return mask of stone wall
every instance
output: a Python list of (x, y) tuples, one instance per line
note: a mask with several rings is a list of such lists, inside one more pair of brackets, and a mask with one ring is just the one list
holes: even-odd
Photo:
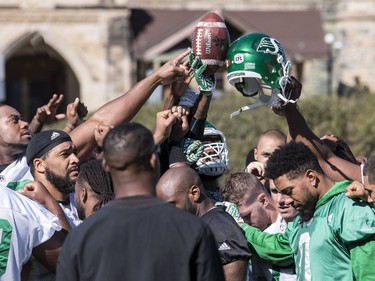
[(0, 35), (2, 39), (0, 43), (0, 52), (3, 56), (5, 61), (24, 44), (27, 44), (34, 34), (38, 34), (43, 42), (54, 49), (69, 65), (77, 77), (80, 87), (81, 96), (85, 103), (90, 109), (95, 108), (118, 95), (131, 87), (131, 72), (128, 42), (129, 38), (128, 31), (128, 9), (104, 9), (100, 11), (93, 9), (0, 9)]

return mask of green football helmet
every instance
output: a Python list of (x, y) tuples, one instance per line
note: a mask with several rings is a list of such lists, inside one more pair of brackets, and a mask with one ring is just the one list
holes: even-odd
[[(290, 102), (297, 102), (289, 99), (289, 94), (285, 92), (286, 86), (288, 82), (291, 65), (286, 56), (283, 46), (275, 39), (266, 34), (258, 33), (250, 33), (239, 38), (233, 42), (230, 46), (226, 56), (226, 65), (228, 70), (227, 79), (243, 95), (247, 97), (252, 97), (258, 101), (251, 105), (242, 108), (238, 111), (233, 113), (232, 116), (238, 114), (244, 110), (256, 107), (260, 105), (267, 105), (274, 106), (281, 103), (284, 105)], [(271, 93), (265, 95), (265, 90)], [(258, 94), (258, 98), (254, 97)]]

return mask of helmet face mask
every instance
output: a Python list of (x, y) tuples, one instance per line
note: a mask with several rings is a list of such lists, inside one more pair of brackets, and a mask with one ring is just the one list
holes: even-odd
[[(276, 94), (284, 103), (292, 102), (286, 96), (285, 89), (288, 82), (291, 65), (286, 56), (282, 45), (275, 39), (266, 34), (258, 33), (252, 33), (243, 36), (234, 41), (229, 48), (226, 59), (226, 63), (228, 70), (227, 80), (242, 94), (247, 97), (253, 97), (259, 94), (259, 100), (261, 95), (272, 95)], [(258, 106), (266, 103), (260, 102)]]
[(206, 127), (205, 125), (204, 135), (202, 143), (204, 148), (202, 153), (196, 163), (196, 169), (199, 174), (203, 174), (209, 176), (219, 176), (223, 174), (228, 168), (228, 153), (226, 141), (224, 134), (219, 130), (218, 130), (210, 123), (206, 121)]

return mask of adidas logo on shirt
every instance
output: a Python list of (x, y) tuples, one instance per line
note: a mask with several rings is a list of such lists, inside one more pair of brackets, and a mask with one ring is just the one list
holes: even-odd
[(51, 141), (58, 137), (59, 135), (60, 137), (60, 134), (56, 132), (53, 132), (51, 136)]
[(228, 245), (228, 244), (224, 242), (225, 243), (222, 243), (218, 249), (220, 251), (230, 250), (231, 249)]

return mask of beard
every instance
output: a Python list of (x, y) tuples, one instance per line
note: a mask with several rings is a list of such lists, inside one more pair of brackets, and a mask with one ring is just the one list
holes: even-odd
[(301, 222), (305, 222), (310, 220), (313, 216), (314, 214), (314, 210), (310, 209), (306, 209), (306, 210), (301, 211)]
[(86, 218), (85, 214), (85, 210), (80, 201), (79, 200), (75, 200), (75, 204), (78, 216), (80, 220), (84, 220)]
[(303, 221), (307, 221), (311, 219), (313, 217), (318, 199), (311, 194), (310, 195), (305, 202), (303, 210), (301, 210), (301, 216)]
[(75, 188), (74, 187), (74, 181), (71, 180), (67, 174), (65, 177), (60, 176), (56, 174), (51, 170), (47, 168), (45, 168), (46, 175), (46, 179), (60, 192), (63, 194), (68, 194), (74, 192)]
[(197, 215), (197, 209), (195, 205), (190, 201), (188, 197), (186, 197), (186, 199), (185, 210), (193, 214), (193, 215)]
[(16, 151), (18, 154), (25, 153), (28, 145), (27, 143), (8, 143), (7, 145), (9, 150)]

